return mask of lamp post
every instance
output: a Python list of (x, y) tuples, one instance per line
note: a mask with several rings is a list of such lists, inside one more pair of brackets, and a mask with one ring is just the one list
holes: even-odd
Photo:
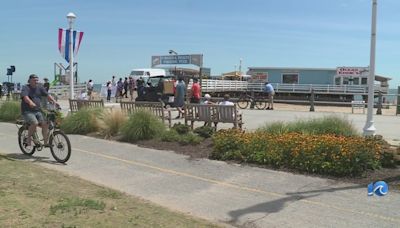
[(73, 47), (73, 23), (76, 18), (76, 15), (73, 13), (71, 12), (67, 14), (67, 18), (69, 23), (69, 31), (70, 29), (69, 36), (69, 53), (70, 75), (70, 99), (74, 99), (74, 66)]
[[(176, 56), (178, 55), (178, 53), (171, 49), (170, 51), (169, 49), (169, 54), (172, 55), (172, 54)], [(177, 70), (176, 65), (175, 63), (175, 67), (174, 74), (177, 79)]]
[(373, 116), (374, 96), (374, 91), (375, 69), (375, 58), (376, 36), (376, 26), (377, 4), (377, 0), (373, 0), (372, 3), (372, 15), (371, 32), (371, 36), (370, 59), (370, 65), (368, 81), (368, 103), (367, 118), (366, 123), (363, 130), (364, 130), (364, 135), (367, 136), (371, 136), (375, 135), (376, 129), (374, 126)]

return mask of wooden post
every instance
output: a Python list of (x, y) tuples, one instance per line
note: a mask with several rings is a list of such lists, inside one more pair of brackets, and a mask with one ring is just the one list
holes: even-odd
[(315, 111), (314, 104), (315, 97), (314, 93), (314, 89), (311, 89), (310, 100), (310, 112), (314, 112)]
[(376, 115), (382, 115), (382, 93), (380, 90), (378, 93), (378, 99), (377, 110)]

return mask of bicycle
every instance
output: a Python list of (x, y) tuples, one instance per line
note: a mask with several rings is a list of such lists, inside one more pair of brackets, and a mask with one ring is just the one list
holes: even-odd
[(246, 109), (247, 108), (249, 104), (253, 104), (251, 106), (255, 107), (260, 110), (261, 110), (265, 109), (267, 105), (267, 101), (263, 98), (256, 98), (246, 93), (242, 94), (241, 94), (237, 102), (238, 107), (242, 109)]
[[(57, 112), (61, 109), (58, 107), (54, 109), (41, 110), (44, 115), (49, 127), (48, 136), (49, 143), (48, 147), (49, 147), (52, 155), (55, 160), (60, 163), (64, 163), (68, 161), (71, 155), (71, 144), (69, 139), (65, 133), (61, 131), (58, 124), (56, 120)], [(38, 139), (40, 138), (36, 130), (32, 136), (32, 145), (28, 146), (27, 142), (28, 136), (28, 132), (29, 124), (22, 120), (17, 120), (18, 136), (18, 140), (19, 146), (23, 154), (30, 156), (34, 154), (36, 150), (39, 151), (48, 146), (46, 146), (42, 143), (43, 139)], [(23, 125), (20, 128), (19, 125)]]

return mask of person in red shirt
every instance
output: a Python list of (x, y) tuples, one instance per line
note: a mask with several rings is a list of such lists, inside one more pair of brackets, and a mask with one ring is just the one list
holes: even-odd
[(201, 93), (201, 88), (197, 78), (194, 78), (193, 81), (192, 90), (191, 88), (192, 92), (191, 103), (200, 103)]

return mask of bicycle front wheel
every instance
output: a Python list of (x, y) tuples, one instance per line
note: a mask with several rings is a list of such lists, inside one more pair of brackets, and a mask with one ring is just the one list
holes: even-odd
[(249, 103), (249, 101), (247, 99), (243, 98), (239, 98), (237, 102), (237, 106), (242, 109), (246, 109), (248, 107)]
[(262, 110), (266, 108), (266, 103), (267, 102), (263, 101), (259, 100), (261, 101), (256, 101), (255, 104), (256, 108), (260, 110)]
[(31, 144), (33, 145), (29, 146), (27, 145), (28, 133), (28, 128), (24, 125), (18, 129), (18, 140), (19, 146), (23, 154), (28, 155), (32, 155), (34, 154), (36, 149), (32, 141)]
[(63, 132), (59, 131), (55, 131), (51, 136), (49, 140), (50, 148), (52, 155), (56, 161), (60, 163), (64, 163), (68, 161), (70, 157), (71, 153), (71, 145), (69, 139)]

